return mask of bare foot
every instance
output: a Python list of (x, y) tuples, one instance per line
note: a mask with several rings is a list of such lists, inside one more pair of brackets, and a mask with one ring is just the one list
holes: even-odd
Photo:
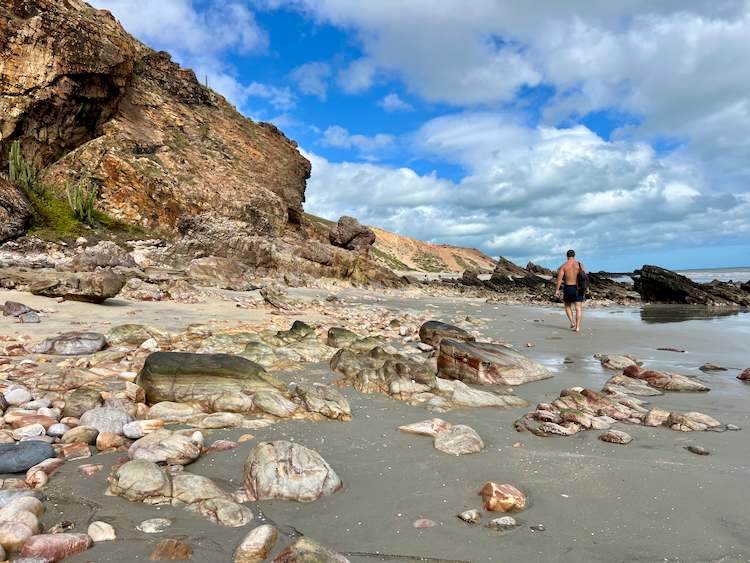
[(580, 327), (575, 327), (575, 332), (580, 332)]

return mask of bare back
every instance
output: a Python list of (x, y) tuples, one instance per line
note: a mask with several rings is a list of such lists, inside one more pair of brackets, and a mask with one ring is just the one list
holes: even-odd
[(575, 260), (569, 260), (560, 267), (561, 271), (562, 269), (564, 282), (567, 285), (577, 285), (577, 278), (580, 268), (579, 263)]

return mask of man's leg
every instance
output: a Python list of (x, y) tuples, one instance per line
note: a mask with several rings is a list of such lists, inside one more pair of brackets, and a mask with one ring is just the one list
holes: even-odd
[(571, 303), (565, 302), (564, 306), (565, 310), (565, 312), (569, 320), (570, 324), (570, 328), (575, 328), (575, 323), (572, 310)]
[(582, 320), (582, 303), (580, 302), (576, 302), (575, 305), (576, 314), (576, 318), (575, 329), (577, 332), (580, 331)]

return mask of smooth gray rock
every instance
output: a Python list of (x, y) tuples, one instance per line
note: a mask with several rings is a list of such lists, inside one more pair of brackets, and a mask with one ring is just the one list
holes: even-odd
[(24, 472), (33, 466), (47, 459), (56, 457), (56, 452), (52, 446), (42, 441), (34, 440), (30, 440), (12, 444), (0, 444), (0, 473), (19, 473)]
[(103, 349), (106, 345), (106, 340), (104, 335), (92, 332), (68, 332), (56, 337), (47, 338), (42, 342), (32, 348), (32, 353), (73, 356), (74, 355), (86, 355), (93, 354)]

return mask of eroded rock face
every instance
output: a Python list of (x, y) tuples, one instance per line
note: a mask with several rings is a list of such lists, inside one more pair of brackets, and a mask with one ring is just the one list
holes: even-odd
[(180, 68), (166, 53), (153, 51), (129, 36), (107, 10), (94, 10), (80, 0), (44, 0), (33, 4), (22, 2), (6, 3), (0, 12), (0, 44), (5, 45), (0, 70), (0, 83), (5, 85), (0, 101), (0, 154), (6, 154), (6, 140), (21, 139), (26, 155), (40, 165), (55, 163), (45, 172), (48, 184), (61, 187), (80, 178), (93, 178), (100, 190), (99, 205), (112, 215), (127, 222), (149, 227), (173, 229), (179, 216), (220, 208), (224, 216), (278, 229), (301, 213), (310, 164), (274, 125), (256, 123), (240, 115), (225, 99), (202, 86), (192, 71)]
[(112, 241), (101, 241), (94, 246), (86, 248), (58, 268), (74, 272), (91, 272), (95, 271), (99, 268), (112, 268), (116, 267), (133, 268), (137, 266), (131, 255)]
[(143, 368), (137, 377), (137, 383), (145, 390), (148, 403), (152, 404), (164, 401), (170, 402), (187, 403), (198, 406), (207, 413), (222, 409), (215, 408), (223, 398), (238, 395), (252, 395), (261, 390), (278, 392), (285, 386), (258, 365), (244, 358), (227, 354), (199, 354), (176, 352), (156, 352), (147, 357)]
[(552, 377), (551, 373), (540, 364), (523, 356), (506, 346), (488, 343), (463, 342), (445, 338), (441, 340), (438, 361), (438, 376), (445, 378), (460, 380), (469, 383), (489, 385), (494, 384), (517, 385)]
[(26, 197), (21, 191), (5, 179), (0, 176), (0, 243), (19, 236), (23, 234), (31, 218), (31, 206)]
[(198, 285), (216, 287), (233, 290), (245, 291), (254, 287), (247, 275), (245, 265), (235, 260), (213, 256), (198, 258), (191, 261), (186, 272), (192, 282)]
[(255, 500), (282, 499), (300, 502), (312, 502), (325, 495), (332, 495), (344, 486), (335, 472), (318, 453), (299, 444), (285, 441), (261, 442), (251, 450), (244, 467), (244, 483), (249, 495)]
[(336, 229), (330, 233), (330, 241), (332, 245), (364, 253), (368, 253), (370, 246), (376, 241), (376, 235), (372, 230), (365, 226), (360, 224), (358, 220), (352, 217), (346, 216), (342, 216), (338, 221)]

